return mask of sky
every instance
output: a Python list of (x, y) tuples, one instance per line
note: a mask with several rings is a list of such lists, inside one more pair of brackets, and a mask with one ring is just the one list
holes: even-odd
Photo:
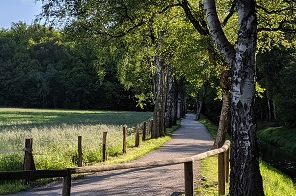
[(35, 3), (35, 0), (0, 0), (0, 29), (5, 28), (6, 29), (11, 27), (12, 22), (17, 22), (22, 21), (27, 23), (28, 25), (32, 23), (36, 15), (40, 13), (41, 11), (41, 3), (39, 2)]

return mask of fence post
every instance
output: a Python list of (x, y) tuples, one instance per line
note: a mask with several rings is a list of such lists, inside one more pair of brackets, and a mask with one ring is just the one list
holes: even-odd
[(25, 150), (24, 163), (24, 170), (36, 170), (36, 169), (32, 153), (33, 149), (32, 150), (33, 140), (32, 138), (29, 139), (25, 139), (25, 145), (24, 152)]
[[(29, 139), (25, 139), (25, 145), (24, 152), (25, 150), (24, 161), (24, 170), (36, 170), (36, 169), (32, 153), (33, 149), (32, 150), (33, 140), (32, 138)], [(24, 179), (24, 183), (26, 184), (31, 180), (26, 179)]]
[(149, 118), (147, 124), (148, 124), (147, 127), (147, 133), (150, 137), (150, 133), (151, 121)]
[(138, 124), (136, 128), (135, 139), (135, 147), (138, 147), (139, 145), (139, 141), (140, 133), (139, 135), (140, 129), (140, 125)]
[(71, 190), (71, 173), (69, 169), (66, 170), (68, 170), (68, 174), (67, 175), (63, 177), (63, 183), (62, 196), (70, 196)]
[(223, 152), (218, 154), (218, 195), (225, 195), (225, 172), (226, 174), (225, 169), (225, 152)]
[(225, 170), (226, 174), (225, 172), (226, 183), (230, 182), (229, 181), (229, 166), (230, 152), (230, 147), (225, 153)]
[(150, 121), (150, 138), (151, 138), (153, 130), (153, 125), (154, 127), (153, 123), (154, 125), (154, 120), (152, 118)]
[(82, 136), (78, 136), (78, 160), (77, 161), (78, 167), (82, 167)]
[(147, 122), (145, 121), (143, 124), (143, 130), (142, 141), (145, 141), (146, 139), (146, 126)]
[(193, 176), (193, 163), (192, 161), (190, 162), (185, 162), (184, 165), (184, 169), (185, 185), (185, 196), (193, 196), (194, 189)]
[(107, 132), (103, 132), (103, 142), (102, 146), (103, 144), (102, 148), (103, 158), (102, 157), (103, 162), (107, 160), (106, 144), (107, 136)]
[(123, 127), (123, 153), (126, 153), (126, 128), (127, 128), (125, 124)]

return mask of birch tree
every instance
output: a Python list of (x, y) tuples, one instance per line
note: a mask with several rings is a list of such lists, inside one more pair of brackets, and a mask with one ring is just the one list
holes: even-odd
[(264, 195), (262, 183), (262, 179), (259, 168), (259, 154), (258, 145), (256, 137), (256, 122), (254, 114), (255, 79), (255, 56), (257, 36), (257, 24), (254, 0), (236, 0), (236, 6), (238, 17), (238, 23), (237, 40), (236, 49), (228, 40), (223, 31), (218, 17), (214, 0), (204, 0), (204, 7), (211, 35), (217, 47), (221, 52), (232, 69), (232, 77), (231, 90), (232, 94), (231, 103), (231, 134), (232, 144), (230, 166), (231, 164), (230, 183), (230, 195), (235, 196), (244, 196), (242, 195), (255, 196)]

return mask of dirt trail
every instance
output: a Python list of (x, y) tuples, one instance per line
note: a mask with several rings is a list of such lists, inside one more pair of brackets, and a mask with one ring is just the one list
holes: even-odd
[[(153, 168), (129, 169), (124, 170), (103, 172), (85, 176), (84, 178), (72, 181), (71, 191), (71, 195), (76, 196), (83, 196), (87, 195), (94, 196), (108, 196), (112, 195), (129, 196), (176, 196), (184, 194), (184, 177), (183, 164)], [(178, 130), (174, 132), (170, 141), (158, 149), (150, 153), (139, 159), (134, 161), (143, 162), (155, 160), (163, 160), (171, 158), (178, 158), (192, 156), (196, 154), (204, 152), (210, 148), (213, 143), (213, 139), (202, 124), (194, 120), (194, 114), (187, 114), (185, 118), (181, 122), (181, 126)], [(23, 192), (16, 194), (11, 194), (11, 196), (32, 196), (45, 195), (52, 196), (61, 195), (62, 187), (62, 183), (57, 182), (44, 187), (36, 188), (29, 191)], [(194, 164), (195, 171), (195, 185), (198, 181), (198, 162)]]

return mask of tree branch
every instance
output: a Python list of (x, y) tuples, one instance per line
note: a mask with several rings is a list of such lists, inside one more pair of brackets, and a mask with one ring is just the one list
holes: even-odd
[(291, 24), (295, 25), (296, 23), (296, 21), (292, 20), (294, 21), (290, 21), (284, 20), (280, 22), (278, 26), (279, 27), (269, 27), (271, 28), (265, 27), (258, 27), (257, 31), (260, 32), (264, 31), (271, 32), (279, 31), (291, 33), (295, 33), (296, 31), (296, 29), (291, 28), (287, 28), (283, 25), (287, 24)]
[(202, 35), (209, 35), (209, 34), (208, 30), (203, 28), (199, 21), (194, 17), (189, 7), (189, 4), (187, 0), (182, 0), (181, 5), (181, 6), (183, 9), (186, 15), (186, 16), (190, 21), (198, 32)]
[(204, 7), (206, 14), (207, 19), (210, 30), (211, 35), (218, 48), (224, 56), (227, 63), (231, 66), (233, 66), (235, 59), (235, 50), (234, 48), (228, 40), (225, 35), (218, 17), (216, 9), (215, 0), (204, 0)]
[(293, 11), (296, 9), (291, 8), (287, 8), (276, 10), (269, 10), (264, 7), (260, 6), (261, 5), (256, 5), (257, 10), (261, 10), (268, 14), (281, 14), (282, 12), (289, 11)]
[(235, 13), (236, 1), (237, 0), (234, 0), (230, 9), (230, 10), (228, 14), (222, 23), (223, 28), (225, 25), (226, 27), (226, 25), (228, 21), (233, 15)]

